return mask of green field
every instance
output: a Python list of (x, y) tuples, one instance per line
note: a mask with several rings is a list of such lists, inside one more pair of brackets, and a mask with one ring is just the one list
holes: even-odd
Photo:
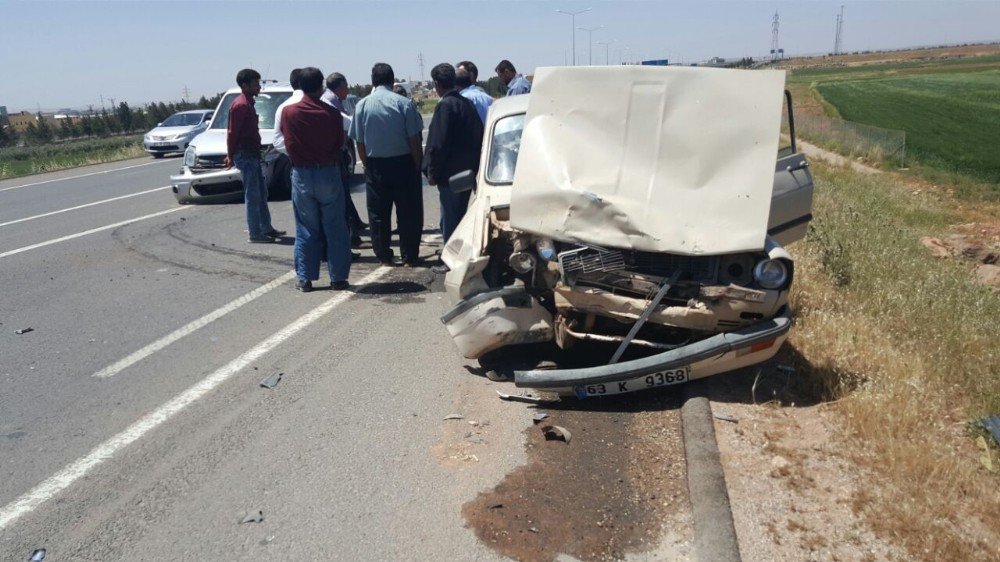
[(795, 71), (790, 81), (812, 83), (821, 96), (834, 107), (843, 119), (889, 129), (906, 131), (907, 156), (931, 167), (957, 173), (995, 184), (1000, 183), (1000, 57), (980, 57), (928, 64), (909, 63)]
[(142, 135), (126, 136), (81, 140), (26, 147), (10, 147), (0, 149), (0, 179), (4, 179), (94, 164), (139, 157), (146, 154), (142, 146)]

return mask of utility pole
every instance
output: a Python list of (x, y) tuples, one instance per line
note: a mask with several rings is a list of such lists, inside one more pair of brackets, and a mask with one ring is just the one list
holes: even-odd
[(420, 69), (421, 82), (425, 81), (424, 80), (424, 74), (425, 62), (424, 57), (422, 53), (418, 53), (417, 62)]
[(573, 55), (572, 59), (573, 63), (573, 66), (576, 66), (575, 30), (577, 29), (575, 25), (575, 16), (590, 11), (591, 9), (590, 7), (586, 8), (586, 9), (574, 12), (570, 12), (561, 10), (556, 10), (556, 12), (571, 16), (572, 42), (572, 49)]
[(588, 32), (588, 65), (593, 65), (592, 58), (592, 32), (604, 28), (603, 24), (602, 26), (592, 27), (594, 28), (579, 27), (580, 30)]
[(772, 62), (776, 62), (779, 55), (779, 13), (776, 11), (773, 17), (772, 26), (772, 36), (771, 49), (770, 51)]
[(183, 95), (182, 99), (186, 102), (184, 103), (189, 103), (190, 91), (189, 89), (185, 84), (182, 90)]
[(598, 41), (597, 44), (599, 45), (603, 45), (605, 49), (605, 65), (609, 65), (609, 45), (618, 41), (615, 39), (613, 39), (609, 41)]
[(836, 20), (836, 28), (835, 41), (833, 53), (835, 55), (841, 54), (842, 50), (842, 36), (844, 17), (844, 6), (842, 5)]
[(104, 102), (103, 94), (100, 94), (101, 105), (102, 107), (102, 111), (104, 111), (106, 110)]

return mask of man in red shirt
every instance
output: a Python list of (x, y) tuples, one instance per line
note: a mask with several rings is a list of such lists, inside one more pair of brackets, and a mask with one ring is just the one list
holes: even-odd
[(245, 195), (246, 214), (250, 243), (270, 243), (286, 232), (274, 229), (267, 204), (268, 194), (260, 164), (261, 142), (258, 124), (259, 120), (254, 105), (254, 97), (260, 93), (260, 74), (252, 69), (243, 69), (237, 75), (237, 84), (241, 89), (241, 93), (229, 108), (228, 114), (226, 167), (236, 166), (241, 172)]
[(319, 69), (309, 67), (301, 70), (299, 85), (305, 95), (299, 102), (285, 107), (281, 117), (281, 129), (292, 168), (292, 199), (296, 224), (296, 233), (294, 254), (295, 268), (298, 279), (296, 289), (306, 293), (312, 290), (312, 281), (319, 278), (320, 261), (324, 236), (331, 286), (335, 291), (349, 288), (348, 276), (352, 259), (350, 233), (346, 220), (345, 193), (339, 166), (345, 137), (342, 118), (339, 111), (321, 100), (324, 89), (324, 77)]

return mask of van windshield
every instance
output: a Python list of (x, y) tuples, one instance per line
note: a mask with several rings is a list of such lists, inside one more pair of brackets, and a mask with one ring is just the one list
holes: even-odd
[[(274, 125), (274, 120), (277, 107), (291, 96), (291, 92), (260, 93), (255, 99), (255, 109), (258, 115), (258, 129), (272, 129)], [(216, 117), (211, 125), (211, 129), (224, 129), (228, 127), (229, 109), (240, 93), (232, 93), (225, 96), (221, 101), (216, 111)]]

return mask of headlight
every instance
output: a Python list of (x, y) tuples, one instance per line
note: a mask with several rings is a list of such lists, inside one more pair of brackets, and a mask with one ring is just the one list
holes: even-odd
[(556, 256), (556, 251), (552, 239), (538, 239), (535, 244), (538, 255), (545, 261), (552, 261)]
[(196, 162), (196, 152), (194, 146), (189, 146), (184, 154), (184, 158), (183, 165), (190, 168), (194, 166)]
[(525, 251), (519, 251), (511, 254), (508, 260), (510, 267), (515, 271), (522, 274), (528, 273), (534, 269), (535, 263), (535, 259), (533, 255)]
[(788, 280), (788, 267), (780, 260), (765, 259), (758, 263), (754, 269), (754, 278), (760, 286), (766, 289), (777, 289), (783, 286)]

